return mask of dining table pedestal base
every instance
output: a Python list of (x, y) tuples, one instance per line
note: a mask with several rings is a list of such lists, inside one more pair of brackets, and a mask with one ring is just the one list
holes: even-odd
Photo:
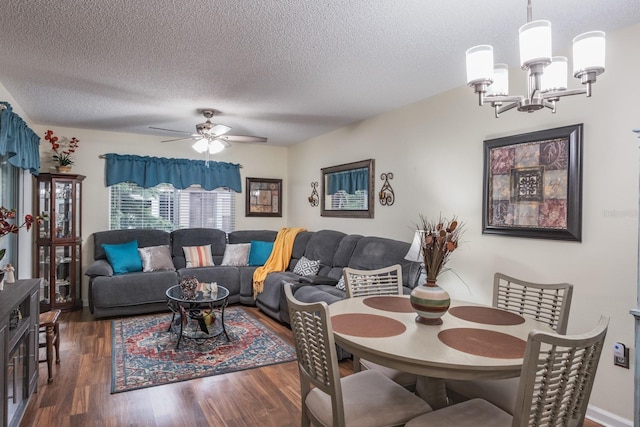
[(427, 377), (418, 375), (416, 385), (416, 395), (417, 395), (424, 400), (435, 410), (448, 406), (448, 399), (446, 393), (445, 380), (440, 378)]

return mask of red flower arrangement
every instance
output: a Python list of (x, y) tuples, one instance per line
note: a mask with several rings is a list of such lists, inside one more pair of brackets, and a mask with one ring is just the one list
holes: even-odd
[[(3, 207), (0, 207), (0, 238), (10, 233), (17, 234), (20, 229), (24, 227), (29, 230), (35, 222), (41, 222), (44, 218), (44, 216), (38, 216), (34, 217), (28, 214), (26, 215), (23, 223), (19, 225), (8, 221), (15, 221), (16, 217), (16, 210)], [(5, 254), (5, 249), (0, 249), (0, 260), (2, 260)]]
[(79, 140), (73, 136), (70, 140), (64, 137), (58, 137), (54, 135), (52, 130), (47, 130), (44, 138), (51, 143), (52, 150), (55, 154), (51, 157), (58, 163), (59, 166), (70, 166), (74, 164), (74, 161), (71, 156), (75, 152), (79, 145)]

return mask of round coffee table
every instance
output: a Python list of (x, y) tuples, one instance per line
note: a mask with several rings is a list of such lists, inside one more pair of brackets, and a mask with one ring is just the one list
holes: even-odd
[[(224, 311), (228, 302), (229, 290), (218, 284), (216, 293), (204, 293), (200, 290), (197, 291), (195, 297), (191, 299), (184, 298), (180, 285), (174, 285), (166, 291), (167, 303), (173, 314), (168, 331), (172, 331), (179, 336), (175, 349), (179, 349), (181, 338), (193, 339), (200, 344), (208, 340), (215, 338), (224, 333), (225, 337), (229, 340), (224, 321)], [(213, 320), (207, 323), (207, 314), (204, 310), (209, 310), (208, 316), (213, 316)]]

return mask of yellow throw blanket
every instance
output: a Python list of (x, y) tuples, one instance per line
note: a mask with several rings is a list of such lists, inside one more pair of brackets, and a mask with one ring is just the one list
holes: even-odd
[(303, 228), (282, 228), (278, 233), (274, 243), (273, 249), (269, 257), (263, 266), (259, 267), (254, 271), (253, 278), (253, 289), (254, 299), (263, 291), (264, 283), (267, 275), (272, 272), (278, 272), (285, 271), (289, 265), (291, 258), (294, 241), (296, 236), (300, 232), (307, 230)]

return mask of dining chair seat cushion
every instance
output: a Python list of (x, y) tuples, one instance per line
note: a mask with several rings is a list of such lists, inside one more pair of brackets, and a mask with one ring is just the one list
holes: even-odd
[(405, 427), (470, 427), (486, 426), (497, 427), (512, 427), (512, 416), (499, 408), (482, 399), (473, 399), (459, 404), (448, 406), (444, 408), (424, 414), (407, 422)]
[[(344, 406), (345, 422), (347, 426), (369, 427), (374, 426), (390, 426), (401, 425), (418, 416), (433, 410), (427, 403), (380, 373), (376, 371), (367, 370), (347, 376), (341, 379), (341, 383)], [(317, 388), (313, 388), (307, 396), (305, 403), (310, 413), (326, 427), (333, 425), (332, 416), (331, 397)]]
[(415, 390), (417, 379), (416, 375), (378, 364), (366, 359), (360, 359), (361, 366), (366, 370), (373, 370), (378, 371), (398, 384), (410, 390)]
[(513, 414), (519, 385), (520, 377), (495, 380), (446, 380), (445, 384), (448, 392), (452, 391), (456, 394), (466, 399), (470, 399), (481, 398), (500, 408), (509, 414)]

